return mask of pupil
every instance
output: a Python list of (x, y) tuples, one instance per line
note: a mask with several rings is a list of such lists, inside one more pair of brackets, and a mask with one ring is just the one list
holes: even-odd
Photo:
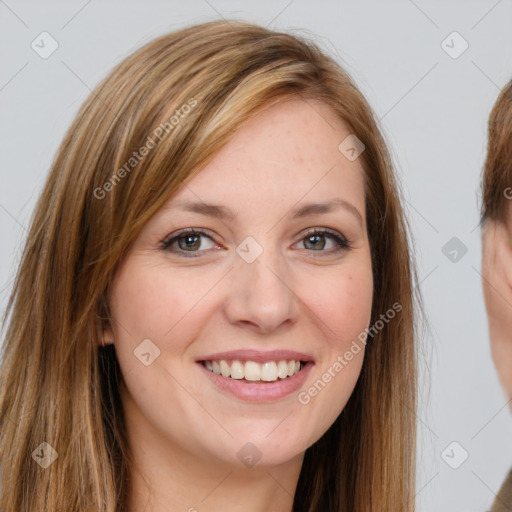
[[(185, 240), (186, 248), (197, 248), (197, 242), (198, 236), (196, 235), (187, 235), (189, 236), (185, 236), (182, 240)], [(193, 240), (196, 239), (195, 244), (194, 244)], [(190, 245), (189, 243), (190, 242), (194, 245)]]
[[(316, 239), (317, 243), (321, 235), (313, 235), (309, 237), (309, 241), (310, 243), (314, 240)], [(315, 242), (313, 242), (313, 246), (315, 247), (319, 247), (319, 246), (323, 248), (323, 245), (321, 244), (319, 245), (315, 245)]]

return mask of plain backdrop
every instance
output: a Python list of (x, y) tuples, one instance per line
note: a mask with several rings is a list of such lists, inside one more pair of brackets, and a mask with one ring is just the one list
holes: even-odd
[[(481, 237), (478, 225), (480, 200), (479, 182), (486, 149), (486, 121), (499, 90), (512, 76), (512, 0), (446, 1), (409, 0), (353, 1), (315, 1), (297, 0), (236, 2), (232, 0), (146, 1), (37, 1), (0, 0), (0, 144), (1, 148), (0, 225), (0, 308), (5, 308), (30, 216), (62, 136), (90, 91), (122, 58), (157, 36), (187, 25), (221, 18), (237, 18), (310, 37), (349, 71), (375, 110), (394, 157), (415, 246), (419, 278), (430, 328), (423, 337), (421, 403), (418, 413), (419, 431), (417, 504), (419, 512), (479, 512), (487, 510), (512, 463), (512, 421), (491, 360), (480, 273)], [(59, 44), (56, 51), (44, 59), (30, 45), (45, 31)], [(49, 38), (44, 48), (51, 49)]]

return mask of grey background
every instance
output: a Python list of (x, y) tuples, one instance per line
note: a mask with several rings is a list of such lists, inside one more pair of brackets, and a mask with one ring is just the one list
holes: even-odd
[[(419, 412), (419, 434), (417, 503), (419, 511), (483, 511), (488, 508), (512, 461), (512, 421), (490, 357), (480, 277), (481, 243), (479, 227), (479, 179), (485, 154), (487, 118), (499, 90), (512, 76), (512, 0), (491, 0), (444, 2), (420, 0), (380, 1), (316, 1), (296, 0), (244, 2), (209, 0), (153, 2), (61, 1), (34, 2), (9, 0), (0, 2), (0, 110), (1, 179), (0, 196), (0, 310), (4, 310), (30, 216), (62, 136), (91, 89), (124, 57), (154, 37), (182, 26), (219, 18), (241, 18), (273, 28), (295, 30), (316, 40), (350, 72), (374, 108), (393, 152), (415, 243), (419, 275), (429, 323), (423, 344), (421, 402)], [(42, 31), (48, 31), (60, 46), (48, 59), (42, 59), (30, 46)], [(459, 249), (455, 263), (441, 250), (453, 236), (468, 249), (465, 255)], [(456, 59), (444, 51), (459, 52), (464, 42), (451, 32), (457, 31), (470, 47)], [(464, 448), (470, 456), (457, 470), (450, 467), (459, 461)], [(449, 458), (441, 454), (455, 440), (459, 445), (448, 449)]]

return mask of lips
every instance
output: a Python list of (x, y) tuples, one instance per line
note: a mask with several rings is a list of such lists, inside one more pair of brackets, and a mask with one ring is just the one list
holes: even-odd
[(223, 359), (229, 361), (238, 360), (245, 361), (249, 360), (261, 363), (269, 361), (290, 360), (297, 360), (305, 362), (314, 362), (314, 358), (308, 354), (295, 351), (283, 350), (276, 350), (263, 352), (257, 350), (247, 349), (245, 350), (238, 350), (212, 353), (196, 359), (197, 361), (216, 360), (221, 360)]
[(314, 360), (310, 355), (293, 351), (286, 351), (282, 350), (265, 352), (250, 350), (242, 350), (210, 354), (196, 361), (203, 369), (209, 379), (223, 391), (248, 401), (266, 401), (281, 398), (297, 389), (301, 385), (314, 364)]

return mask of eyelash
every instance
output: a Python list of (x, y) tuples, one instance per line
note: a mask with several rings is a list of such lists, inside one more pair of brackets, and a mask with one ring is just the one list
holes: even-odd
[[(205, 250), (199, 251), (186, 251), (174, 248), (171, 247), (175, 241), (188, 236), (204, 236), (213, 241), (213, 240), (204, 230), (189, 228), (179, 232), (171, 237), (168, 237), (162, 241), (160, 246), (162, 250), (182, 255), (185, 257), (198, 257)], [(332, 239), (338, 244), (337, 248), (326, 251), (320, 250), (321, 251), (308, 250), (314, 253), (317, 252), (321, 253), (334, 254), (344, 250), (348, 250), (352, 249), (351, 242), (344, 236), (333, 230), (326, 228), (315, 228), (303, 235), (300, 241), (313, 236), (326, 236)]]

